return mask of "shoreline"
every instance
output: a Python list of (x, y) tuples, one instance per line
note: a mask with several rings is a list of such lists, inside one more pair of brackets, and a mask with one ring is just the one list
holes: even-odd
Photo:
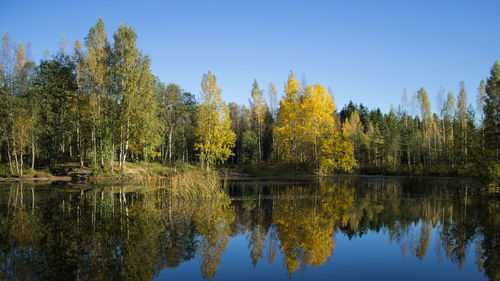
[[(69, 162), (57, 166), (49, 171), (47, 167), (37, 170), (27, 171), (26, 175), (21, 178), (16, 176), (0, 176), (0, 183), (5, 182), (28, 182), (51, 183), (55, 182), (68, 183), (98, 183), (121, 182), (137, 182), (148, 181), (154, 178), (156, 180), (168, 179), (178, 175), (187, 174), (194, 172), (199, 172), (206, 173), (200, 167), (188, 164), (178, 164), (169, 166), (154, 162), (127, 163), (123, 170), (118, 169), (113, 172), (109, 171), (101, 171), (100, 174), (94, 175), (92, 170), (87, 167), (80, 167), (77, 163)], [(476, 177), (465, 175), (444, 174), (432, 173), (418, 173), (410, 174), (405, 172), (401, 173), (388, 172), (374, 173), (364, 173), (360, 171), (345, 174), (321, 175), (313, 172), (303, 167), (297, 169), (292, 165), (286, 165), (266, 164), (261, 166), (251, 167), (236, 166), (230, 167), (223, 167), (215, 170), (223, 180), (229, 180), (281, 179), (297, 179), (339, 177), (347, 176), (368, 177), (398, 177), (421, 178), (429, 177), (434, 178), (458, 178), (476, 181), (481, 181)]]
[[(273, 174), (246, 173), (230, 171), (223, 177), (227, 180), (244, 180), (267, 179), (293, 179), (298, 178), (302, 179), (309, 178), (322, 178), (351, 176), (368, 178), (366, 177), (383, 177), (392, 178), (396, 177), (419, 178), (457, 178), (477, 181), (477, 179), (470, 176), (454, 176), (446, 175), (424, 174), (411, 175), (405, 174), (358, 174), (354, 173), (348, 174), (320, 175), (312, 173), (288, 174), (281, 174), (279, 173)], [(17, 182), (41, 182), (45, 183), (56, 182), (79, 183), (103, 183), (115, 181), (120, 182), (131, 182), (142, 179), (146, 177), (158, 179), (169, 179), (173, 174), (169, 175), (155, 174), (150, 174), (148, 175), (136, 175), (132, 176), (128, 175), (111, 175), (113, 176), (103, 175), (96, 176), (88, 175), (76, 176), (66, 175), (62, 176), (50, 175), (52, 176), (17, 177), (0, 177), (0, 183)], [(175, 173), (186, 173), (181, 171)]]

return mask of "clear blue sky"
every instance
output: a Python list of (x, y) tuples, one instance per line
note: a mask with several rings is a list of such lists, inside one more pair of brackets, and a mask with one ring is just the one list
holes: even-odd
[(52, 55), (57, 51), (59, 42), (64, 34), (71, 46), (76, 39), (82, 40), (99, 17), (103, 18), (110, 40), (121, 22), (134, 27), (138, 35), (138, 47), (152, 58), (152, 72), (163, 81), (176, 83), (186, 90), (199, 95), (202, 74), (210, 70), (216, 75), (224, 100), (247, 104), (254, 77), (265, 90), (269, 82), (273, 82), (281, 94), (289, 71), (293, 70), (300, 81), (306, 80), (310, 84), (320, 83), (332, 88), (339, 109), (350, 100), (387, 111), (391, 104), (400, 104), (403, 88), (407, 88), (410, 94), (424, 86), (429, 94), (433, 108), (437, 109), (437, 94), (440, 88), (457, 93), (459, 81), (464, 81), (469, 95), (469, 102), (474, 103), (479, 82), (487, 77), (494, 61), (500, 59), (500, 1), (293, 1), (116, 1), (0, 1), (0, 33), (8, 32), (16, 42), (31, 42), (33, 58), (38, 61), (47, 47)]

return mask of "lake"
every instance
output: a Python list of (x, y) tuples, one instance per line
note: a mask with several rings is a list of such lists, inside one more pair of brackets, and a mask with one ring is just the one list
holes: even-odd
[(305, 177), (301, 178), (239, 179), (224, 183), (224, 191), (219, 198), (187, 200), (174, 197), (165, 187), (137, 186), (126, 184), (63, 185), (0, 183), (0, 280), (204, 280), (495, 280), (500, 279), (500, 229), (499, 196), (484, 191), (478, 184), (465, 179), (349, 176), (328, 178)]

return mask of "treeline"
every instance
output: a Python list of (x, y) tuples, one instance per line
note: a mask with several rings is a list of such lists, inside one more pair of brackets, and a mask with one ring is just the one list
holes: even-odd
[(261, 89), (256, 80), (250, 88), (250, 107), (233, 103), (227, 104), (222, 100), (215, 76), (210, 72), (203, 75), (201, 85), (202, 94), (198, 99), (175, 84), (164, 84), (150, 72), (151, 59), (136, 47), (137, 34), (132, 28), (122, 24), (113, 35), (113, 44), (109, 40), (101, 18), (96, 25), (91, 27), (82, 45), (78, 40), (69, 53), (66, 41), (62, 40), (59, 52), (51, 57), (47, 54), (37, 65), (22, 44), (14, 46), (7, 33), (3, 38), (0, 60), (0, 162), (8, 163), (9, 175), (22, 175), (23, 167), (52, 166), (64, 161), (78, 161), (81, 166), (89, 166), (96, 172), (115, 169), (115, 161), (121, 169), (127, 161), (200, 162), (203, 168), (209, 168), (227, 161), (230, 165), (247, 166), (263, 163), (287, 164), (323, 174), (355, 170), (362, 173), (435, 174), (484, 176), (498, 181), (500, 172), (500, 65), (496, 61), (487, 80), (480, 83), (476, 106), (470, 106), (463, 82), (456, 97), (452, 92), (440, 99), (439, 112), (433, 114), (427, 92), (423, 88), (413, 95), (404, 92), (403, 103), (384, 114), (378, 109), (370, 110), (362, 105), (349, 103), (338, 113), (332, 94), (322, 85), (307, 85), (299, 83), (291, 72), (285, 84), (283, 98), (278, 103), (278, 92), (272, 83), (267, 91)]
[(23, 176), (23, 166), (34, 167), (48, 165), (53, 166), (63, 161), (77, 161), (98, 171), (106, 169), (114, 170), (115, 160), (121, 168), (127, 160), (146, 160), (154, 158), (162, 162), (178, 160), (195, 161), (193, 130), (196, 125), (197, 104), (194, 96), (174, 84), (165, 85), (152, 75), (150, 68), (151, 59), (136, 47), (137, 35), (131, 27), (121, 25), (113, 35), (114, 43), (109, 43), (104, 25), (101, 19), (89, 31), (83, 46), (78, 40), (74, 44), (72, 53), (68, 52), (67, 44), (63, 37), (59, 53), (50, 57), (46, 55), (38, 65), (33, 62), (22, 44), (15, 47), (7, 34), (3, 36), (2, 43), (0, 97), (0, 142), (1, 146), (0, 161), (9, 163), (10, 174)]
[[(273, 84), (269, 85), (268, 105), (262, 105), (264, 113), (259, 118), (259, 109), (263, 93), (255, 80), (251, 92), (250, 109), (234, 104), (230, 105), (231, 118), (237, 137), (234, 162), (239, 164), (263, 161), (303, 164), (319, 172), (329, 173), (338, 170), (350, 171), (354, 169), (361, 173), (461, 175), (476, 176), (499, 182), (500, 170), (500, 63), (494, 62), (489, 79), (480, 82), (477, 93), (468, 97), (463, 81), (459, 85), (459, 91), (456, 96), (450, 91), (445, 95), (443, 90), (439, 94), (438, 113), (432, 113), (430, 99), (424, 87), (410, 96), (405, 88), (402, 97), (403, 103), (396, 107), (392, 106), (389, 112), (384, 114), (379, 108), (370, 110), (362, 104), (357, 105), (352, 102), (345, 106), (337, 113), (332, 97), (322, 85), (300, 85), (291, 72), (284, 88), (284, 95), (278, 107), (276, 100), (277, 93)], [(472, 106), (470, 100), (474, 101)]]
[(459, 84), (459, 94), (455, 97), (451, 91), (445, 96), (440, 93), (439, 113), (433, 113), (428, 95), (424, 88), (410, 96), (405, 89), (402, 99), (404, 103), (396, 108), (392, 107), (389, 113), (383, 114), (379, 109), (369, 110), (361, 104), (359, 106), (351, 102), (341, 110), (340, 117), (349, 138), (354, 142), (355, 154), (360, 169), (366, 172), (389, 172), (396, 173), (485, 176), (498, 178), (499, 174), (499, 112), (499, 80), (500, 70), (498, 62), (496, 62), (486, 83), (481, 81), (476, 97), (476, 107), (469, 104), (463, 81)]
[(284, 95), (277, 109), (277, 92), (273, 84), (269, 85), (269, 107), (263, 97), (264, 90), (259, 89), (258, 82), (254, 81), (251, 92), (250, 109), (230, 103), (230, 115), (236, 136), (236, 143), (234, 163), (241, 164), (250, 164), (264, 161), (300, 164), (322, 174), (339, 170), (346, 171), (351, 171), (356, 164), (352, 142), (343, 131), (336, 112), (336, 107), (333, 101), (333, 96), (324, 86), (317, 84), (313, 86), (300, 84), (291, 71), (284, 88)]

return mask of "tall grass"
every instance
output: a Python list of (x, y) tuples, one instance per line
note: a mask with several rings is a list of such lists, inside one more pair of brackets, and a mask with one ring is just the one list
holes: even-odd
[(223, 192), (222, 183), (223, 176), (218, 172), (213, 171), (207, 172), (202, 170), (198, 167), (187, 165), (176, 165), (172, 167), (168, 167), (155, 163), (145, 165), (142, 162), (141, 165), (127, 165), (126, 172), (126, 177), (135, 179), (143, 189), (154, 189), (158, 187), (167, 189), (172, 195), (186, 199), (195, 199), (220, 197)]
[(209, 198), (219, 197), (224, 193), (222, 187), (221, 180), (221, 176), (215, 172), (205, 172), (198, 170), (185, 172), (174, 174), (169, 179), (169, 186), (173, 194), (180, 197), (188, 199)]

